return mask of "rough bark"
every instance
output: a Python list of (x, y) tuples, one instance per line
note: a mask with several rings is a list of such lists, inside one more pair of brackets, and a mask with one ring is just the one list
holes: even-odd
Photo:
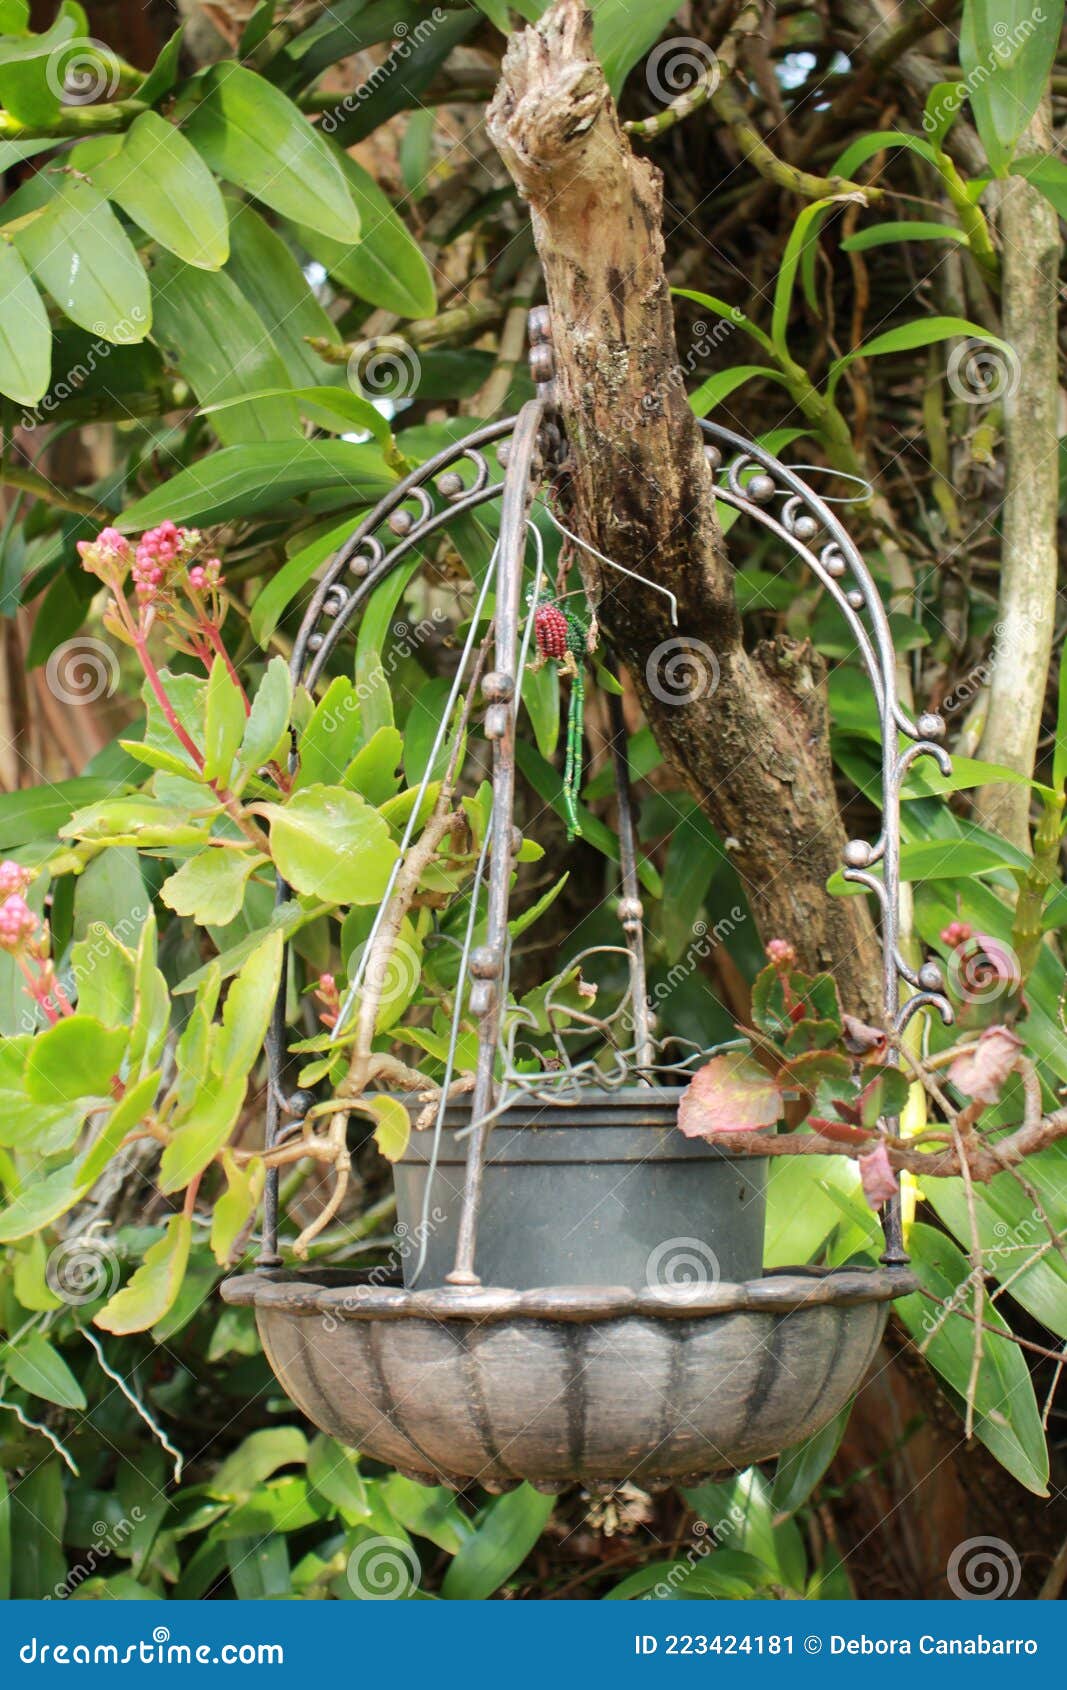
[[(1006, 466), (999, 626), (980, 756), (1028, 776), (1033, 772), (1051, 657), (1057, 597), (1057, 535), (1059, 484), (1057, 427), (1058, 387), (1057, 307), (1060, 248), (1059, 217), (1044, 195), (1019, 176), (1005, 181), (1000, 205), (1003, 281), (1003, 333), (1015, 356), (1005, 369), (1004, 422)], [(1025, 850), (1029, 848), (1030, 789), (1000, 784), (981, 789), (975, 798), (978, 818)], [(1051, 150), (1048, 102), (1044, 104), (1019, 148), (1025, 153)]]
[(672, 626), (667, 598), (582, 555), (583, 575), (602, 628), (630, 672), (659, 745), (729, 845), (762, 934), (792, 939), (808, 965), (832, 966), (848, 1004), (879, 1013), (878, 966), (873, 930), (863, 898), (834, 899), (824, 890), (844, 843), (829, 755), (822, 665), (810, 645), (782, 638), (746, 653), (699, 428), (686, 399), (663, 260), (661, 177), (651, 163), (633, 156), (591, 45), (591, 19), (581, 0), (559, 0), (537, 25), (513, 39), (487, 120), (490, 134), (529, 205), (551, 313), (556, 395), (570, 453), (562, 495), (581, 536), (627, 569), (653, 578), (678, 596), (678, 625)]

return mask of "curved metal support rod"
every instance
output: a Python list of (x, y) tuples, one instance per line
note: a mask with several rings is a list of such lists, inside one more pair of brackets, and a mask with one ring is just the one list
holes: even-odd
[(489, 701), (484, 730), (493, 743), (493, 829), (488, 886), (486, 947), (480, 961), (470, 1007), (480, 1016), (479, 1049), (472, 1108), (474, 1126), (468, 1152), (454, 1266), (446, 1278), (451, 1285), (471, 1288), (481, 1283), (473, 1267), (488, 1124), (484, 1118), (493, 1105), (496, 1083), (494, 1071), (501, 1014), (508, 931), (508, 902), (512, 869), (512, 823), (515, 783), (515, 733), (521, 683), (518, 667), (518, 635), (527, 514), (535, 489), (533, 480), (545, 407), (537, 399), (524, 406), (514, 432), (505, 480), (498, 547), (494, 658), (495, 673), (482, 683)]

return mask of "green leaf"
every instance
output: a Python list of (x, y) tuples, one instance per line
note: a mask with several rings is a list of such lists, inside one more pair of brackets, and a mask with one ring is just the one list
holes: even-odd
[(856, 359), (909, 351), (951, 338), (964, 337), (980, 340), (995, 347), (1011, 360), (1016, 356), (1008, 343), (974, 323), (953, 316), (935, 316), (910, 322), (889, 330), (834, 361), (829, 369), (829, 388), (831, 392), (843, 370)]
[(251, 1433), (232, 1453), (227, 1456), (207, 1483), (206, 1488), (212, 1497), (234, 1504), (245, 1502), (256, 1488), (283, 1466), (304, 1465), (308, 1459), (308, 1445), (306, 1436), (298, 1427), (282, 1425)]
[[(186, 1119), (177, 1127), (160, 1160), (159, 1179), (160, 1189), (167, 1194), (183, 1189), (202, 1171), (227, 1142), (238, 1118), (247, 1090), (247, 1074), (243, 1071), (222, 1077), (216, 1072), (208, 1072)], [(160, 1316), (155, 1315), (145, 1324), (150, 1325)]]
[[(392, 435), (388, 423), (371, 401), (344, 388), (324, 386), (314, 386), (291, 389), (270, 389), (202, 407), (203, 414), (208, 415), (235, 405), (257, 403), (261, 400), (283, 395), (297, 405), (302, 415), (317, 426), (333, 433), (369, 432), (380, 444), (387, 447), (392, 444)], [(345, 529), (345, 538), (351, 530), (350, 522)]]
[(285, 754), (288, 743), (288, 733), (292, 703), (292, 684), (288, 666), (283, 657), (275, 656), (270, 662), (254, 696), (239, 748), (238, 765), (243, 775), (253, 773), (263, 765)]
[(785, 248), (775, 284), (772, 317), (771, 341), (777, 352), (784, 358), (788, 356), (787, 345), (788, 324), (797, 272), (806, 255), (818, 238), (818, 226), (824, 215), (841, 202), (833, 200), (822, 200), (805, 207), (796, 218)]
[(338, 157), (297, 108), (277, 87), (243, 66), (228, 61), (210, 68), (195, 86), (195, 105), (185, 123), (185, 132), (215, 172), (280, 213), (334, 239), (349, 243), (359, 236), (359, 216), (349, 194)]
[(860, 166), (878, 153), (897, 148), (913, 151), (936, 167), (937, 155), (929, 140), (904, 132), (878, 130), (861, 136), (844, 150), (833, 163), (828, 173), (832, 176), (851, 178)]
[(0, 322), (0, 392), (22, 405), (34, 406), (48, 390), (51, 367), (51, 331), (45, 307), (20, 255), (9, 239), (0, 239), (0, 297), (5, 302)]
[(8, 1347), (0, 1355), (0, 1365), (17, 1384), (34, 1396), (72, 1410), (84, 1410), (87, 1405), (84, 1392), (62, 1356), (41, 1333), (33, 1330)]
[(91, 171), (92, 182), (150, 236), (189, 265), (215, 271), (226, 262), (230, 247), (226, 207), (212, 174), (185, 136), (156, 112), (145, 111), (136, 118), (124, 138), (120, 150)]
[(150, 71), (137, 90), (137, 98), (147, 106), (154, 106), (173, 88), (178, 78), (180, 55), (184, 26), (179, 26), (170, 36), (161, 49)]
[(852, 1410), (851, 1400), (830, 1422), (805, 1440), (782, 1451), (778, 1457), (772, 1484), (771, 1503), (775, 1514), (793, 1514), (806, 1502), (831, 1463), (842, 1441)]
[(748, 381), (762, 378), (784, 384), (784, 378), (780, 372), (766, 366), (739, 365), (716, 373), (701, 383), (690, 396), (690, 405), (696, 417), (705, 417), (717, 406)]
[(148, 280), (139, 257), (107, 201), (88, 182), (65, 175), (38, 215), (16, 230), (13, 238), (23, 259), (66, 316), (93, 335), (112, 343), (126, 345), (144, 341), (152, 325), (151, 302)]
[(749, 319), (739, 308), (719, 298), (700, 291), (681, 288), (672, 288), (672, 294), (676, 297), (685, 298), (713, 312), (718, 316), (728, 320), (755, 340), (767, 352), (773, 355), (775, 351), (773, 344), (769, 336)]
[(312, 492), (335, 492), (349, 506), (371, 505), (390, 491), (398, 479), (375, 446), (332, 441), (292, 441), (231, 446), (212, 453), (174, 476), (128, 508), (115, 523), (123, 532), (138, 533), (168, 518), (179, 523), (215, 524), (267, 510), (278, 515), (285, 499)]
[(561, 876), (532, 906), (508, 922), (508, 929), (513, 941), (527, 931), (554, 902), (564, 889), (569, 879), (569, 871)]
[[(1022, 1353), (1011, 1340), (1010, 1329), (987, 1294), (983, 1298), (982, 1319), (988, 1329), (983, 1334), (983, 1352), (975, 1394), (975, 1434), (1020, 1483), (1037, 1495), (1047, 1495), (1048, 1453), (1031, 1376)], [(951, 1304), (953, 1310), (938, 1327), (939, 1306), (916, 1293), (895, 1302), (895, 1310), (915, 1340), (927, 1340), (925, 1356), (949, 1387), (961, 1411), (971, 1375), (975, 1328), (963, 1315), (973, 1309), (970, 1292), (960, 1293), (970, 1271), (967, 1259), (951, 1239), (920, 1222), (911, 1228), (909, 1247), (912, 1266), (926, 1290)]]
[(146, 1330), (162, 1318), (177, 1298), (185, 1272), (191, 1244), (192, 1222), (187, 1215), (174, 1215), (167, 1224), (164, 1234), (146, 1251), (143, 1262), (125, 1286), (114, 1295), (94, 1319), (94, 1325), (118, 1335)]
[(959, 35), (960, 63), (976, 127), (995, 175), (1005, 175), (1019, 140), (1029, 124), (1042, 98), (1059, 44), (1064, 14), (1064, 0), (1048, 0), (1046, 5), (1034, 8), (1031, 0), (965, 0)]
[(69, 1102), (86, 1097), (109, 1097), (112, 1084), (126, 1054), (130, 1036), (128, 1028), (109, 1028), (93, 1016), (77, 1013), (58, 1021), (35, 1039), (26, 1067), (25, 1079), (27, 1094), (42, 1104)]
[(1022, 176), (1043, 194), (1061, 217), (1067, 217), (1067, 164), (1057, 156), (1050, 154), (1023, 157), (1014, 160), (1011, 168), (1012, 174)]
[[(161, 254), (153, 267), (152, 282), (155, 305), (155, 338), (169, 364), (183, 376), (203, 404), (265, 389), (279, 391), (288, 386), (286, 368), (258, 315), (226, 272), (198, 269), (169, 254)], [(285, 397), (277, 397), (253, 406), (227, 407), (213, 414), (215, 430), (224, 446), (250, 441), (273, 441), (300, 433), (299, 412)], [(199, 476), (217, 460), (194, 466)]]
[(282, 567), (259, 592), (252, 606), (249, 621), (252, 633), (261, 646), (266, 645), (287, 607), (312, 577), (319, 565), (329, 558), (352, 532), (353, 520), (347, 516), (344, 521), (317, 535), (315, 539), (295, 549)]
[(309, 227), (307, 216), (297, 213), (297, 233), (308, 251), (356, 297), (406, 318), (430, 317), (436, 313), (436, 296), (432, 273), (421, 250), (373, 177), (345, 153), (339, 159), (350, 194), (359, 212), (358, 236), (345, 245)]
[(283, 935), (275, 930), (269, 934), (251, 955), (230, 986), (223, 1011), (222, 1026), (212, 1057), (212, 1066), (218, 1075), (247, 1074), (254, 1064), (263, 1044), (280, 981), (284, 947)]
[(360, 735), (361, 709), (356, 689), (347, 676), (335, 676), (300, 734), (298, 745), (299, 766), (294, 786), (296, 791), (318, 784), (333, 784), (344, 773)]
[(297, 385), (323, 380), (323, 361), (307, 342), (311, 336), (339, 346), (341, 339), (333, 322), (315, 296), (298, 261), (285, 241), (253, 208), (245, 204), (234, 211), (230, 229), (232, 250), (227, 272), (257, 314), (287, 369), (289, 382)]
[(77, 1166), (76, 1174), (79, 1191), (85, 1191), (94, 1183), (120, 1148), (127, 1135), (139, 1126), (156, 1103), (162, 1078), (161, 1071), (157, 1069), (149, 1073), (129, 1088), (113, 1110), (88, 1151)]
[(66, 1166), (21, 1190), (12, 1203), (0, 1213), (0, 1243), (11, 1243), (38, 1231), (58, 1218), (74, 1205), (81, 1194), (75, 1182), (75, 1170), (73, 1166)]
[[(16, 29), (16, 19), (3, 20), (4, 35), (0, 39), (0, 102), (11, 117), (24, 124), (46, 127), (53, 123), (60, 109), (66, 64), (70, 56), (83, 57), (87, 22), (82, 8), (65, 0), (49, 30), (39, 34), (28, 34), (25, 21)], [(82, 53), (71, 46), (79, 36)]]
[(881, 246), (909, 241), (948, 240), (966, 245), (968, 238), (964, 231), (952, 225), (936, 222), (900, 220), (871, 226), (841, 240), (841, 250), (847, 252), (865, 251)]
[[(629, 71), (657, 40), (678, 10), (677, 0), (642, 0), (642, 4), (635, 6), (632, 0), (599, 0), (593, 9), (593, 45), (613, 94), (617, 99)], [(686, 70), (685, 85), (704, 69), (714, 67), (716, 57), (708, 48), (699, 57), (694, 49), (683, 60)], [(662, 97), (672, 99), (678, 90), (670, 78), (664, 79), (662, 71), (658, 71), (654, 54), (645, 69), (649, 83), (670, 90)], [(678, 55), (678, 42), (666, 44), (667, 51)], [(692, 76), (688, 75), (692, 61)]]
[(227, 1191), (216, 1200), (212, 1216), (210, 1243), (216, 1262), (223, 1267), (228, 1266), (237, 1240), (254, 1214), (262, 1193), (266, 1174), (265, 1165), (258, 1156), (242, 1167), (235, 1163), (229, 1152), (224, 1151), (222, 1160), (227, 1182)]
[(460, 1546), (445, 1575), (441, 1590), (442, 1597), (448, 1600), (484, 1600), (501, 1587), (509, 1576), (519, 1567), (540, 1536), (555, 1505), (554, 1497), (541, 1495), (525, 1482), (516, 1489), (495, 1499), (484, 1511), (471, 1534)]
[(248, 878), (253, 871), (268, 859), (255, 853), (218, 847), (208, 849), (189, 858), (160, 888), (161, 900), (178, 915), (190, 918), (200, 926), (223, 926), (235, 918), (242, 908)]
[(398, 771), (403, 755), (403, 737), (395, 727), (380, 727), (350, 762), (344, 773), (342, 785), (358, 793), (369, 803), (376, 806), (384, 804), (396, 794), (400, 783)]
[(382, 897), (397, 851), (384, 819), (357, 795), (340, 787), (315, 785), (295, 794), (287, 805), (271, 804), (261, 807), (271, 823), (272, 855), (282, 875), (294, 889), (332, 903), (373, 904)]
[(366, 1099), (367, 1106), (376, 1123), (373, 1136), (379, 1151), (390, 1162), (397, 1162), (407, 1149), (411, 1131), (411, 1120), (408, 1110), (400, 1100), (383, 1093)]
[(223, 657), (215, 656), (211, 669), (206, 698), (204, 761), (204, 778), (227, 787), (234, 758), (243, 738), (247, 718), (241, 693)]

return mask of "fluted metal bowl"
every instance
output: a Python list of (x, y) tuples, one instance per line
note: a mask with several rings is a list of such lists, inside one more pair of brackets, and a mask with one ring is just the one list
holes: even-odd
[(858, 1388), (879, 1344), (890, 1299), (916, 1289), (906, 1268), (777, 1271), (749, 1283), (642, 1290), (566, 1287), (517, 1292), (496, 1289), (407, 1291), (353, 1274), (269, 1270), (227, 1280), (220, 1289), (226, 1302), (253, 1307), (268, 1360), (287, 1393), (315, 1426), (424, 1483), (508, 1490), (524, 1480), (552, 1492), (578, 1480), (593, 1489), (610, 1489), (627, 1479), (647, 1487), (695, 1480), (768, 1458), (826, 1425)]

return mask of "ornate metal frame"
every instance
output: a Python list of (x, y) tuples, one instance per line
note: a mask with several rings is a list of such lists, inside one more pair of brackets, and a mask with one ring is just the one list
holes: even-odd
[[(493, 748), (492, 815), (476, 869), (472, 911), (460, 968), (471, 974), (470, 1008), (481, 1024), (458, 1249), (445, 1300), (454, 1310), (458, 1292), (481, 1298), (474, 1260), (482, 1175), (489, 1130), (508, 1100), (507, 1081), (516, 1078), (505, 1048), (504, 1083), (496, 1071), (508, 972), (508, 902), (512, 854), (516, 719), (533, 616), (523, 617), (521, 590), (527, 545), (535, 545), (537, 583), (544, 567), (540, 536), (529, 515), (541, 471), (560, 441), (547, 388), (515, 417), (477, 430), (407, 476), (365, 516), (325, 570), (303, 619), (291, 662), (293, 681), (313, 689), (346, 628), (358, 617), (373, 591), (406, 558), (457, 519), (498, 498), (501, 502), (499, 534), (454, 682), (453, 703), (459, 692), (489, 590), (495, 586), (493, 671), (480, 682), (488, 704), (483, 729)], [(716, 477), (716, 498), (762, 525), (802, 558), (842, 611), (870, 677), (882, 728), (883, 831), (873, 843), (852, 839), (844, 851), (844, 875), (877, 896), (882, 914), (884, 1026), (898, 1037), (918, 1008), (933, 1006), (947, 1024), (952, 1018), (939, 965), (931, 959), (914, 969), (900, 951), (900, 797), (905, 777), (916, 759), (930, 755), (948, 775), (951, 761), (939, 742), (945, 726), (937, 715), (907, 716), (897, 696), (895, 655), (886, 611), (870, 572), (829, 501), (758, 444), (705, 420), (706, 453)], [(656, 1068), (647, 1008), (640, 904), (622, 718), (616, 712), (614, 749), (620, 804), (620, 917), (630, 968), (633, 1039), (618, 1076), (650, 1080)], [(285, 1025), (283, 988), (271, 1031), (266, 1143), (270, 1149), (299, 1127), (299, 1111), (282, 1095)], [(268, 1174), (261, 1267), (277, 1268), (278, 1174)], [(905, 1262), (898, 1197), (882, 1211), (888, 1269)], [(472, 951), (474, 912), (483, 875), (487, 881), (487, 943)], [(487, 452), (495, 444), (507, 469), (502, 481), (495, 477)], [(336, 1025), (342, 1029), (361, 982), (356, 975)], [(420, 803), (415, 803), (399, 861), (411, 844)], [(437, 1121), (439, 1133), (452, 1071), (448, 1063)], [(463, 993), (458, 990), (452, 1043), (454, 1053)], [(446, 709), (435, 750), (451, 721)], [(393, 1299), (426, 1295), (396, 1292)], [(279, 903), (288, 891), (279, 881)]]

